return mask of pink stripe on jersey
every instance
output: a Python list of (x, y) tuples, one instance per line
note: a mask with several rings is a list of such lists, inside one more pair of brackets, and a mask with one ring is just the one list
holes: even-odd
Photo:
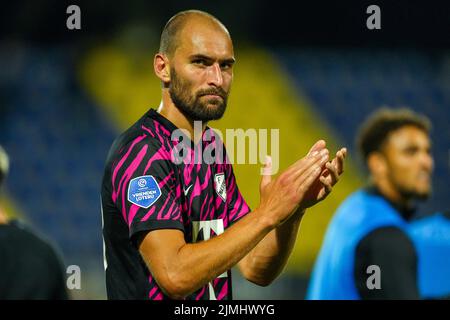
[(162, 216), (162, 219), (169, 219), (171, 216), (174, 206), (175, 204), (176, 206), (176, 202), (174, 200), (171, 205), (166, 214), (167, 215)]
[(174, 173), (172, 170), (162, 181), (158, 183), (159, 187), (162, 189), (166, 184), (172, 177)]
[(112, 180), (112, 191), (113, 189), (112, 195), (112, 199), (114, 203), (116, 202), (119, 192), (119, 187), (118, 190), (115, 190), (115, 180), (119, 170), (122, 166), (125, 161), (126, 161), (135, 145), (141, 141), (146, 137), (146, 135), (142, 135), (142, 136), (137, 137), (132, 143), (126, 154), (124, 155), (115, 168), (113, 173)]
[[(152, 298), (155, 293), (157, 292), (158, 288), (159, 287), (155, 286), (150, 290), (149, 294), (149, 298)], [(151, 283), (151, 280), (148, 281)]]
[(250, 208), (248, 206), (245, 202), (241, 194), (239, 194), (239, 196), (235, 206), (236, 210), (242, 205), (242, 207), (240, 211), (236, 213), (234, 217), (231, 218), (235, 220), (243, 216), (248, 212)]
[(184, 169), (183, 172), (184, 180), (186, 185), (190, 185), (192, 179), (192, 175), (191, 175), (194, 165), (193, 163), (188, 163), (190, 164), (186, 164)]
[(158, 295), (152, 300), (163, 300), (163, 296), (162, 293), (158, 293)]
[(207, 287), (208, 289), (209, 284), (208, 284), (204, 286), (203, 287), (200, 292), (196, 295), (195, 300), (200, 300), (200, 299), (204, 294)]
[[(205, 179), (203, 184), (199, 184), (198, 179), (196, 182), (193, 188), (192, 195), (190, 199), (190, 203), (189, 205), (192, 209), (193, 203), (193, 201), (195, 197), (201, 195), (202, 191), (206, 189), (208, 186), (210, 182), (209, 180), (211, 177), (211, 170), (210, 166), (208, 166), (207, 171), (205, 175)], [(199, 171), (200, 168), (196, 169)]]
[(243, 200), (242, 196), (239, 195), (236, 200), (235, 203), (233, 210), (235, 208), (239, 208), (241, 205)]
[(220, 197), (216, 197), (215, 206), (215, 208), (219, 208), (222, 204), (224, 202), (222, 198)]
[(225, 298), (228, 293), (228, 281), (226, 281), (221, 290), (221, 291), (217, 297), (217, 300), (223, 300)]
[[(214, 219), (214, 215), (216, 212), (216, 210), (215, 209), (211, 207), (213, 202), (214, 198), (211, 198), (208, 203), (208, 208), (206, 216), (204, 216), (204, 219), (210, 220)], [(226, 212), (225, 210), (224, 212)]]
[[(141, 163), (143, 159), (144, 158), (148, 148), (148, 145), (144, 145), (144, 146), (130, 165), (126, 170), (122, 179), (123, 183), (121, 180), (120, 184), (122, 187), (122, 211), (125, 221), (127, 222), (126, 204), (125, 203), (126, 198), (125, 194), (127, 189), (126, 186), (130, 180), (133, 174)], [(118, 189), (117, 192), (120, 192), (120, 189)]]
[(131, 205), (130, 211), (128, 217), (128, 226), (130, 227), (133, 220), (136, 214), (139, 209), (139, 206), (132, 204), (134, 205)]
[(150, 274), (148, 278), (148, 281), (152, 288), (150, 291), (148, 296), (150, 300), (162, 300), (163, 298), (163, 296), (159, 288), (153, 278), (151, 274)]
[(160, 130), (163, 134), (167, 136), (170, 136), (170, 131), (169, 131), (162, 125), (158, 122), (159, 121), (154, 120), (155, 128), (158, 134)]
[(157, 218), (158, 220), (163, 219), (162, 215), (171, 197), (170, 197), (172, 193), (172, 189), (171, 189), (168, 194), (163, 205), (158, 212)]
[(144, 171), (144, 175), (147, 172), (155, 160), (167, 160), (167, 156), (165, 151), (162, 146), (150, 159), (147, 164)]
[(148, 132), (153, 138), (155, 137), (154, 133), (149, 129), (143, 125), (141, 125), (141, 129), (143, 129), (143, 130)]
[(181, 212), (181, 211), (179, 207), (177, 206), (174, 208), (174, 212), (170, 214), (172, 215), (171, 219), (175, 220), (179, 220), (181, 219), (182, 221)]
[(228, 195), (233, 195), (235, 191), (236, 187), (236, 184), (234, 179), (227, 179), (230, 181), (227, 181), (227, 202), (229, 202), (231, 199), (231, 197), (228, 197)]
[(147, 221), (150, 216), (153, 215), (154, 211), (155, 213), (156, 207), (152, 207), (147, 213), (141, 220), (141, 222)]
[(200, 212), (204, 212), (205, 208), (205, 206), (209, 197), (209, 195), (205, 195), (205, 197), (202, 204), (200, 211)]

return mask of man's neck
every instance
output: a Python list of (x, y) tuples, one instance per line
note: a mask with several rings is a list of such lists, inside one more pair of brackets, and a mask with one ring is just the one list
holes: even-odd
[(198, 143), (202, 136), (202, 134), (206, 127), (207, 123), (202, 123), (201, 132), (195, 132), (195, 128), (199, 131), (194, 124), (194, 120), (187, 118), (174, 104), (170, 97), (168, 90), (163, 90), (162, 96), (162, 100), (159, 107), (157, 111), (159, 113), (175, 125), (177, 128), (186, 130), (189, 134), (192, 140), (195, 144)]
[(391, 202), (402, 208), (408, 208), (412, 207), (412, 202), (410, 198), (406, 198), (396, 189), (388, 182), (388, 181), (383, 180), (379, 181), (375, 184), (381, 194)]
[(400, 212), (404, 219), (409, 220), (414, 215), (415, 209), (413, 201), (410, 198), (406, 199), (396, 190), (388, 183), (384, 183), (380, 181), (377, 181), (372, 184), (371, 190), (377, 193), (386, 199), (394, 207)]

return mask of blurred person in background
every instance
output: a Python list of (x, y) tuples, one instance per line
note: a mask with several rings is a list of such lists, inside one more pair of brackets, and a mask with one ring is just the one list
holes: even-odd
[[(333, 160), (329, 162), (329, 153), (323, 140), (318, 141), (304, 158), (300, 159), (277, 177), (272, 179), (270, 158), (266, 163), (260, 189), (260, 206), (251, 211), (238, 189), (231, 165), (228, 161), (207, 163), (201, 154), (201, 163), (184, 162), (177, 164), (172, 159), (172, 151), (182, 144), (187, 147), (186, 155), (192, 160), (198, 149), (223, 147), (223, 141), (206, 125), (208, 121), (220, 119), (224, 114), (233, 76), (234, 55), (232, 41), (226, 27), (214, 17), (201, 11), (190, 10), (177, 14), (168, 21), (162, 33), (160, 49), (154, 59), (154, 70), (162, 85), (162, 101), (158, 111), (152, 109), (115, 141), (108, 155), (101, 191), (107, 292), (110, 299), (174, 299), (232, 299), (231, 268), (237, 264), (247, 280), (263, 286), (270, 284), (282, 271), (293, 248), (301, 219), (307, 208), (324, 199), (330, 192), (342, 172), (346, 149), (341, 149)], [(177, 129), (185, 129), (183, 139), (173, 141), (171, 136)], [(194, 121), (202, 121), (200, 136), (194, 131)]]
[[(48, 300), (52, 299), (63, 300), (68, 299), (68, 295), (66, 289), (65, 276), (60, 258), (51, 245), (19, 221), (10, 219), (4, 211), (0, 203), (0, 300)], [(9, 159), (4, 149), (0, 145), (0, 187), (2, 190), (9, 168)]]
[(368, 186), (350, 195), (337, 210), (329, 225), (319, 254), (312, 272), (307, 295), (307, 299), (417, 299), (421, 297), (418, 284), (418, 255), (408, 229), (415, 210), (416, 201), (427, 199), (431, 191), (431, 178), (433, 163), (429, 133), (430, 123), (427, 118), (408, 109), (389, 109), (383, 108), (370, 115), (361, 128), (357, 139), (360, 152), (370, 173), (370, 182)]

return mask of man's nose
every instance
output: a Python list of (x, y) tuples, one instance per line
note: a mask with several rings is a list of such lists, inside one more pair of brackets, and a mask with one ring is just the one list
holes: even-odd
[(208, 68), (208, 79), (207, 77), (208, 83), (209, 85), (213, 85), (217, 87), (221, 87), (223, 84), (223, 80), (222, 71), (219, 64), (218, 63), (214, 63), (214, 64), (209, 67), (211, 68)]
[(424, 167), (428, 170), (432, 171), (433, 169), (434, 163), (432, 155), (428, 153), (424, 153), (421, 159), (421, 162), (423, 166)]

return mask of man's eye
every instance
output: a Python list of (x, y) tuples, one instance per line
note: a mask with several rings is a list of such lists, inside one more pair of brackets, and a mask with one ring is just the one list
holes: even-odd
[(202, 59), (197, 59), (192, 62), (195, 64), (202, 65), (206, 65), (206, 60)]
[(405, 151), (405, 153), (409, 155), (413, 155), (418, 151), (417, 148), (407, 148)]
[(230, 63), (224, 63), (222, 64), (221, 65), (221, 69), (225, 70), (231, 68), (232, 64)]

